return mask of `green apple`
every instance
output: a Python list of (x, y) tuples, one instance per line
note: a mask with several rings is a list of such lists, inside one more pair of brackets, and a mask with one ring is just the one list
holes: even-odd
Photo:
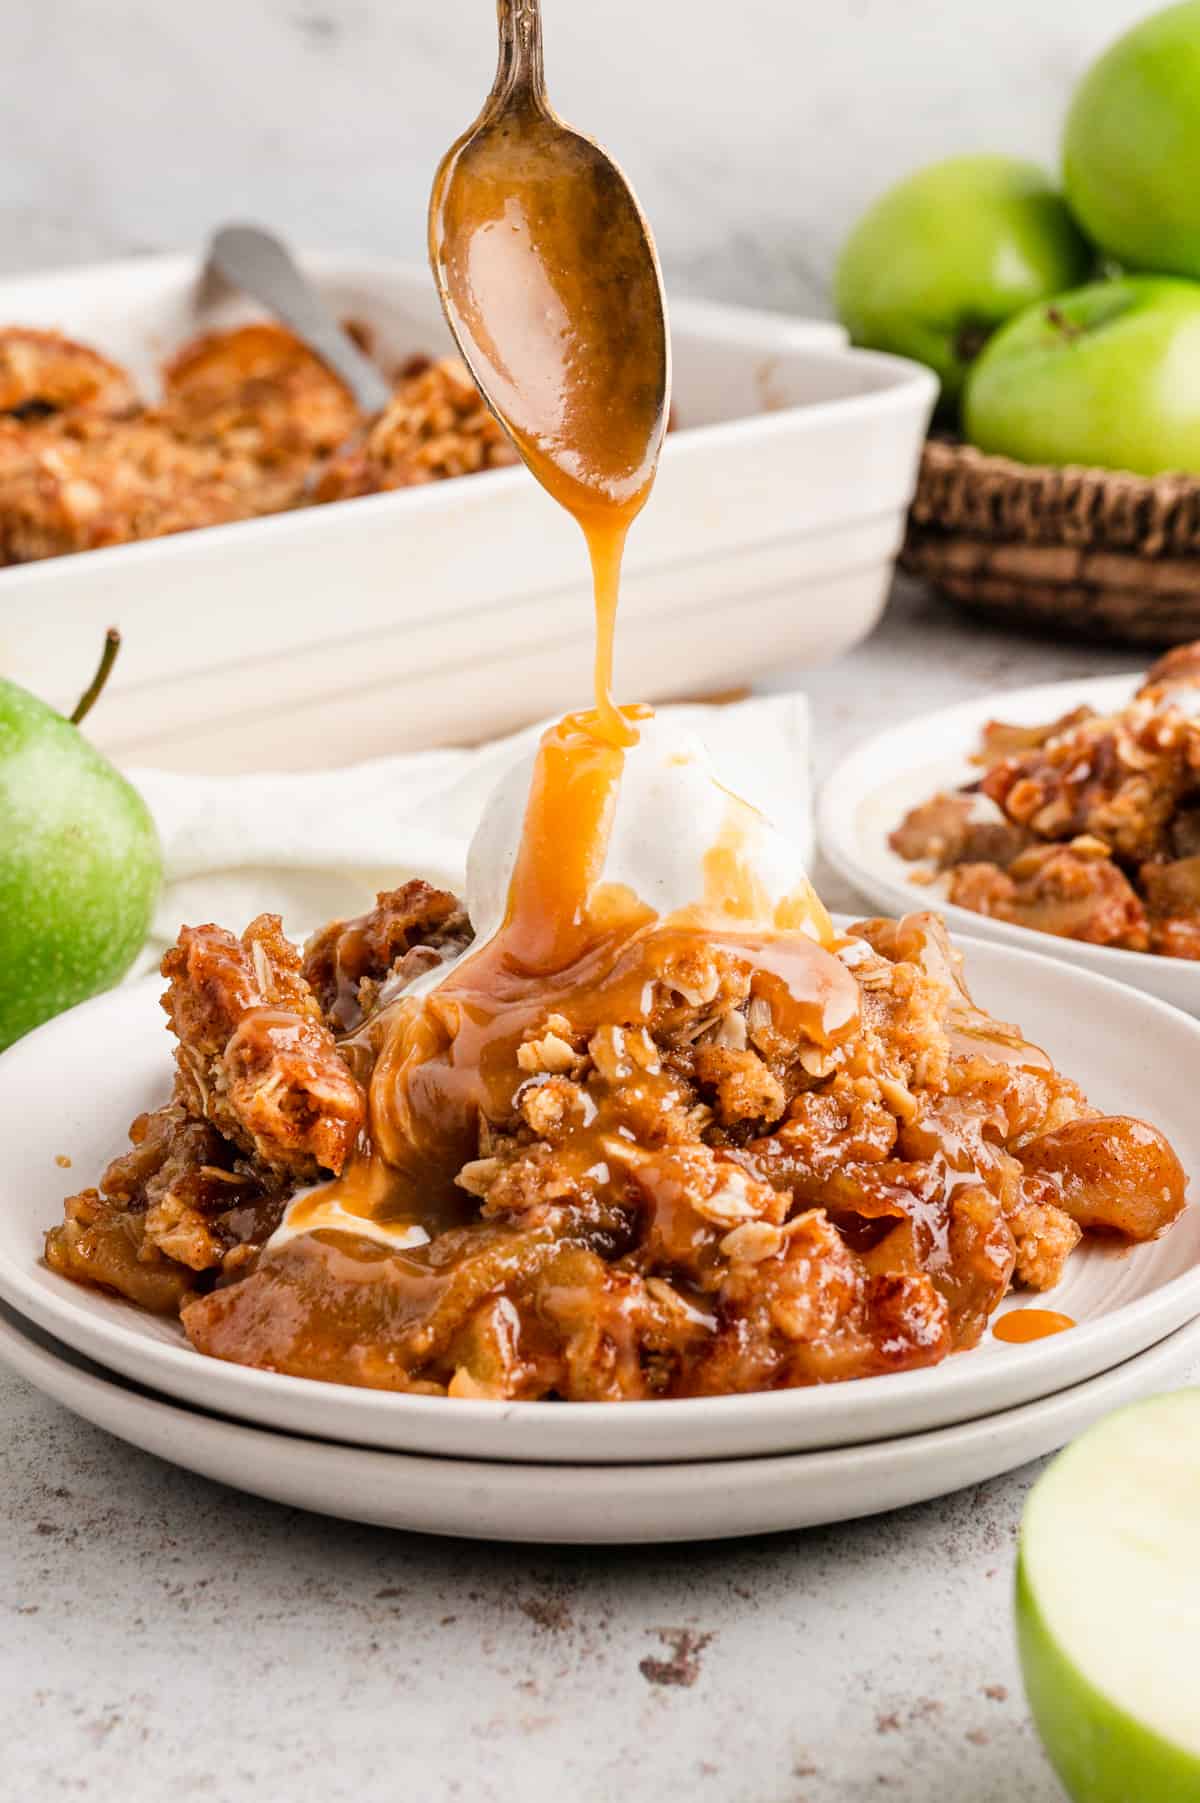
[(1142, 21), (1111, 46), (1088, 71), (1074, 93), (1065, 131), (1063, 159), (1066, 196), (1084, 228), (1107, 253), (1127, 266), (1200, 278), (1200, 0), (1186, 0)]
[(969, 375), (962, 404), (965, 436), (981, 449), (1031, 463), (1096, 465), (1150, 475), (1169, 470), (1200, 471), (1200, 284), (1169, 277), (1134, 276), (1093, 284), (1029, 309), (994, 335)]
[(1095, 259), (1061, 198), (1038, 167), (999, 154), (958, 156), (916, 171), (885, 193), (862, 218), (842, 248), (835, 271), (834, 296), (837, 313), (856, 344), (909, 356), (930, 365), (941, 378), (944, 404), (953, 404), (968, 365), (995, 328), (1031, 303), (1077, 285), (1090, 275)]
[(1057, 1459), (1035, 1487), (1026, 1507), (1021, 1533), (1016, 1594), (1018, 1640), (1025, 1685), (1035, 1721), (1055, 1769), (1075, 1803), (1200, 1803), (1200, 1390), (1192, 1389), (1134, 1405), (1100, 1422)]
[[(62, 1010), (114, 984), (126, 972), (144, 941), (160, 882), (161, 862), (155, 826), (142, 798), (86, 740), (75, 723), (99, 691), (101, 673), (70, 721), (14, 683), (0, 679), (0, 1049)], [(109, 664), (115, 635), (110, 635)]]

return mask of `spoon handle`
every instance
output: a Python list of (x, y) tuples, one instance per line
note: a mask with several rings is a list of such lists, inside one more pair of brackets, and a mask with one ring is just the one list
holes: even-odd
[(545, 92), (541, 7), (540, 0), (497, 0), (499, 43), (499, 61), (491, 98), (497, 100), (526, 95), (536, 101), (544, 100)]
[(232, 224), (216, 231), (209, 247), (209, 261), (229, 281), (257, 299), (304, 340), (311, 350), (346, 383), (362, 409), (371, 414), (382, 410), (391, 400), (391, 389), (379, 369), (364, 356), (329, 311), (326, 304), (295, 263), (285, 245), (262, 228)]

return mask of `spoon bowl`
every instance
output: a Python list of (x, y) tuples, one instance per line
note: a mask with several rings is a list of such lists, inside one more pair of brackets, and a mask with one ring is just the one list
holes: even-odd
[(582, 521), (601, 507), (635, 514), (648, 492), (666, 426), (669, 402), (670, 352), (662, 279), (652, 235), (626, 177), (601, 146), (558, 119), (546, 96), (542, 68), (541, 18), (537, 0), (499, 0), (500, 57), (495, 83), (480, 116), (445, 156), (434, 182), (429, 218), (430, 258), (449, 325), (480, 388), (540, 481)]

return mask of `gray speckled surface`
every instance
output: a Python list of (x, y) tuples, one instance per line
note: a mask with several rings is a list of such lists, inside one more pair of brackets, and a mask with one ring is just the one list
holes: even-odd
[[(0, 273), (201, 242), (221, 217), (258, 218), (300, 242), (422, 258), (430, 175), (449, 142), (475, 115), (494, 68), (493, 8), (484, 0), (264, 0), (207, 0), (203, 7), (151, 5), (146, 0), (55, 0), (51, 6), (6, 8), (4, 109), (0, 109)], [(952, 30), (945, 0), (848, 0), (835, 8), (798, 0), (742, 0), (735, 10), (684, 0), (546, 0), (546, 60), (552, 97), (565, 118), (602, 137), (629, 172), (652, 221), (674, 290), (800, 311), (826, 311), (828, 275), (841, 238), (870, 198), (903, 170), (957, 151), (1000, 149), (1054, 166), (1066, 100), (1079, 73), (1106, 42), (1147, 10), (1147, 0), (1099, 0), (1049, 7), (1040, 0), (956, 0)]]
[[(327, 1521), (242, 1497), (163, 1465), (82, 1424), (0, 1371), (3, 1528), (0, 1534), (0, 1744), (4, 1749), (0, 1792), (26, 1803), (66, 1796), (143, 1803), (167, 1797), (262, 1803), (406, 1798), (585, 1803), (868, 1803), (1050, 1803), (1061, 1795), (1038, 1749), (1020, 1693), (1008, 1613), (1014, 1537), (1033, 1468), (930, 1505), (838, 1528), (748, 1542), (653, 1551), (550, 1551), (425, 1540)], [(820, 771), (877, 726), (988, 688), (1131, 667), (1137, 660), (975, 629), (904, 590), (874, 640), (836, 668), (801, 678), (813, 699)], [(854, 900), (828, 883), (835, 905)]]

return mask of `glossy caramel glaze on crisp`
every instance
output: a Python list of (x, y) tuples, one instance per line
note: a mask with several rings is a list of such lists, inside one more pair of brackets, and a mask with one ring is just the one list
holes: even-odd
[[(383, 1388), (477, 1397), (654, 1398), (778, 1388), (921, 1367), (974, 1344), (1009, 1286), (1052, 1287), (1084, 1230), (1143, 1240), (1165, 1229), (1184, 1205), (1182, 1171), (1162, 1136), (1142, 1123), (1100, 1118), (1043, 1053), (974, 1007), (961, 984), (957, 959), (933, 916), (865, 923), (827, 952), (811, 947), (777, 982), (762, 978), (763, 948), (637, 931), (593, 990), (593, 1014), (521, 1005), (483, 1051), (488, 1086), (459, 1094), (472, 1113), (447, 1187), (397, 1188), (393, 1206), (417, 1212), (428, 1239), (405, 1247), (351, 1232), (305, 1232), (267, 1244), (295, 1187), (343, 1167), (409, 982), (463, 949), (470, 930), (452, 897), (415, 883), (382, 897), (371, 915), (317, 934), (302, 962), (267, 916), (239, 940), (214, 927), (186, 931), (164, 962), (179, 1069), (174, 1100), (133, 1125), (133, 1145), (46, 1237), (52, 1268), (181, 1318), (199, 1351), (266, 1369)], [(841, 974), (822, 976), (823, 1009), (794, 1005), (825, 957)], [(348, 1171), (380, 1172), (360, 1134)]]

